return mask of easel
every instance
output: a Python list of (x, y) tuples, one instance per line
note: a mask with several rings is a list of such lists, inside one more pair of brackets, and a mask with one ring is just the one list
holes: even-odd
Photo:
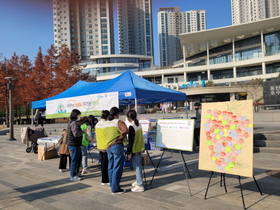
[[(145, 150), (146, 154), (148, 155), (149, 159), (152, 164), (155, 170), (155, 166), (152, 160), (148, 151), (149, 150)], [(145, 185), (147, 185), (146, 177), (144, 165), (142, 162), (142, 167), (145, 181)]]
[[(241, 178), (239, 174), (238, 177), (239, 183), (241, 194), (243, 206), (244, 209), (246, 209), (243, 193), (242, 188), (241, 182)], [(225, 173), (221, 173), (220, 187), (221, 186), (222, 188), (222, 180), (223, 180), (225, 192), (227, 193), (226, 185), (225, 180)], [(207, 187), (204, 198), (206, 201), (206, 198), (208, 191), (211, 179), (214, 172), (213, 170), (211, 173)], [(253, 178), (256, 185), (261, 195), (263, 195), (255, 178), (253, 174)]]
[[(191, 191), (188, 180), (188, 178), (191, 178), (191, 176), (186, 163), (185, 160), (185, 159), (181, 150), (179, 150), (180, 153), (182, 158), (183, 164), (184, 172), (186, 179), (190, 194), (192, 197)], [(150, 187), (154, 179), (155, 175), (157, 172), (163, 156), (166, 150), (165, 148), (164, 148), (159, 161), (156, 167), (155, 166), (155, 170), (151, 181), (149, 185)]]

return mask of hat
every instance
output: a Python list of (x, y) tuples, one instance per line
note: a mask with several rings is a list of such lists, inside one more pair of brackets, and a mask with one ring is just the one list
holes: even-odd
[(199, 102), (195, 102), (194, 106), (201, 106), (201, 103)]

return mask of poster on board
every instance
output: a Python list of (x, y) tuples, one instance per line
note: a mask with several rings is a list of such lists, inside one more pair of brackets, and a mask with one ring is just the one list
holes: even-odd
[(199, 169), (243, 176), (249, 177), (253, 177), (253, 113), (252, 100), (245, 100), (241, 101), (224, 102), (214, 103), (202, 103), (201, 120), (200, 146), (199, 157)]
[(64, 98), (53, 100), (47, 101), (46, 104), (46, 117), (47, 119), (56, 118), (60, 118), (69, 117), (73, 109), (77, 109), (81, 111), (82, 115), (82, 116), (95, 115), (101, 115), (102, 110), (109, 110), (114, 106), (118, 107), (119, 105), (119, 101), (118, 92), (109, 92), (107, 93), (103, 93), (86, 95), (68, 98)]
[(192, 119), (159, 119), (158, 118), (157, 123), (156, 143), (155, 146), (157, 147), (187, 151), (192, 151), (193, 149), (193, 140), (194, 124), (194, 120)]
[(140, 117), (139, 120), (140, 125), (141, 123), (143, 134), (145, 144), (146, 143), (148, 143), (148, 137), (150, 126), (150, 119), (148, 118)]

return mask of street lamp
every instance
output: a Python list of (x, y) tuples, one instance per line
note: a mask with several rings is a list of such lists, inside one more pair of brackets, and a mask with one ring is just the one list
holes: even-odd
[(13, 80), (17, 79), (13, 77), (5, 77), (6, 80), (9, 80), (9, 83), (7, 84), (7, 88), (9, 91), (9, 120), (10, 118), (9, 122), (10, 134), (10, 138), (7, 140), (10, 141), (17, 140), (14, 137), (13, 121), (12, 104), (12, 91), (14, 88), (14, 84), (12, 84), (12, 80)]

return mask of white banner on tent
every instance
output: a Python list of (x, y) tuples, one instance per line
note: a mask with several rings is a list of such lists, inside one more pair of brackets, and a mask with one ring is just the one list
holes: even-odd
[(56, 118), (60, 118), (69, 117), (73, 109), (77, 109), (81, 111), (82, 115), (82, 116), (95, 115), (101, 115), (102, 110), (109, 110), (114, 106), (118, 107), (119, 105), (119, 101), (118, 92), (110, 92), (108, 93), (103, 93), (87, 95), (75, 97), (52, 100), (46, 102), (46, 117), (47, 119)]

